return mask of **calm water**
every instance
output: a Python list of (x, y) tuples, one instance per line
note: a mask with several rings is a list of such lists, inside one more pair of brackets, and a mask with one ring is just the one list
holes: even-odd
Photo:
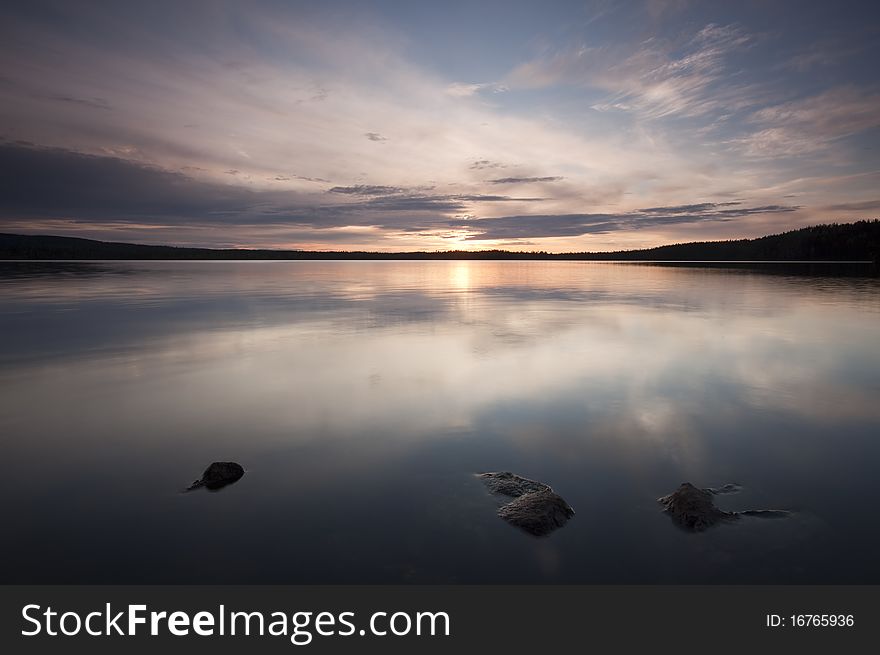
[[(727, 269), (591, 263), (442, 262), (125, 263), (0, 264), (0, 432), (3, 444), (3, 536), (0, 545), (0, 582), (483, 583), (880, 582), (880, 474), (880, 286), (877, 279)], [(519, 531), (494, 516), (496, 504), (472, 473), (507, 469), (551, 484), (578, 512), (566, 527), (540, 540)], [(717, 498), (724, 509), (785, 508), (796, 511), (788, 520), (747, 519), (694, 535), (676, 529), (655, 502), (686, 480), (703, 487), (739, 482), (743, 493)], [(239, 460), (248, 471), (243, 480), (218, 492), (179, 493), (213, 460)]]

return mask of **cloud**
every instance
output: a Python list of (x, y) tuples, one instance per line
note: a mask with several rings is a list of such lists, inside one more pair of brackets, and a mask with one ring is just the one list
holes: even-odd
[(318, 177), (314, 177), (299, 175), (291, 175), (292, 178), (304, 181), (320, 183), (331, 183), (331, 181), (327, 179)]
[(331, 193), (350, 195), (370, 196), (379, 195), (388, 195), (403, 192), (403, 189), (399, 187), (376, 185), (357, 185), (353, 186), (335, 186), (328, 190)]
[(463, 195), (452, 196), (464, 200), (486, 202), (506, 202), (510, 201), (521, 202), (539, 202), (544, 200), (544, 198), (532, 197), (515, 197), (487, 194), (467, 194)]
[[(543, 199), (490, 194), (427, 194), (392, 186), (366, 185), (335, 187), (328, 193), (314, 193), (253, 189), (240, 185), (201, 181), (183, 174), (112, 157), (102, 157), (65, 150), (0, 143), (0, 169), (10, 172), (0, 178), (0, 223), (22, 219), (85, 221), (161, 226), (180, 225), (247, 226), (251, 228), (274, 225), (297, 226), (320, 230), (360, 226), (395, 231), (416, 225), (418, 230), (446, 227), (451, 216), (471, 210), (474, 203), (532, 203)], [(330, 193), (352, 199), (345, 202), (326, 202)]]
[[(424, 225), (425, 221), (435, 221), (440, 217), (453, 213), (466, 211), (469, 206), (465, 203), (466, 199), (452, 196), (402, 195), (400, 196), (383, 196), (370, 199), (356, 205), (347, 205), (350, 210), (358, 210), (387, 213), (412, 212), (429, 212), (430, 216), (424, 216), (420, 225)], [(376, 215), (375, 223), (385, 227), (401, 227), (398, 225), (390, 225), (385, 217)]]
[(493, 179), (487, 181), (491, 184), (509, 184), (526, 183), (549, 182), (561, 181), (564, 178), (560, 176), (546, 176), (544, 177), (509, 177)]
[(728, 142), (743, 149), (748, 155), (758, 157), (793, 157), (827, 150), (839, 140), (880, 126), (880, 94), (872, 93), (854, 86), (845, 86), (828, 90), (822, 93), (797, 100), (765, 107), (752, 113), (748, 121), (759, 128), (744, 136), (735, 138)]
[(88, 98), (71, 96), (60, 94), (56, 94), (48, 96), (49, 99), (60, 102), (66, 103), (70, 103), (96, 109), (108, 111), (113, 109), (110, 104), (106, 99), (100, 98)]
[(169, 221), (186, 220), (195, 217), (220, 221), (233, 214), (244, 214), (258, 207), (258, 195), (243, 187), (198, 181), (186, 175), (111, 157), (101, 157), (57, 149), (0, 144), (0, 168), (10, 173), (0, 177), (0, 211), (5, 219), (29, 216), (44, 218), (60, 217), (141, 221), (148, 218)]
[(865, 211), (880, 210), (880, 199), (867, 200), (869, 201), (836, 204), (827, 206), (825, 209), (836, 211)]
[(590, 108), (599, 112), (608, 112), (617, 110), (620, 111), (631, 111), (634, 107), (621, 102), (610, 102), (608, 103), (599, 103), (591, 105)]
[(638, 210), (639, 213), (646, 214), (671, 214), (694, 213), (712, 212), (721, 207), (737, 206), (743, 204), (738, 201), (729, 201), (721, 203), (700, 203), (685, 205), (658, 207), (643, 208)]
[(514, 197), (502, 195), (482, 194), (451, 194), (447, 195), (401, 194), (375, 197), (365, 201), (358, 205), (346, 205), (350, 208), (359, 207), (366, 210), (376, 210), (397, 212), (414, 210), (440, 212), (442, 216), (451, 212), (462, 212), (470, 209), (470, 203), (501, 203), (522, 202), (526, 203), (541, 202), (543, 198), (523, 197)]
[(537, 88), (559, 85), (572, 85), (602, 90), (613, 94), (609, 99), (591, 106), (600, 111), (619, 110), (636, 112), (642, 116), (655, 119), (674, 115), (695, 117), (706, 115), (721, 109), (728, 111), (748, 106), (756, 102), (742, 85), (732, 83), (727, 74), (727, 57), (750, 46), (752, 38), (736, 25), (719, 25), (709, 23), (683, 43), (653, 38), (643, 41), (634, 48), (629, 43), (604, 46), (580, 46), (558, 51), (518, 66), (507, 77), (510, 87)]
[(499, 162), (495, 162), (485, 159), (474, 161), (469, 167), (470, 169), (477, 170), (500, 168), (504, 168), (507, 166)]
[(494, 83), (454, 83), (446, 86), (446, 93), (454, 97), (467, 97), (472, 96), (484, 90), (489, 90), (493, 93), (502, 93), (508, 91), (508, 87), (502, 84)]
[(378, 133), (374, 132), (368, 132), (363, 135), (371, 141), (378, 142), (387, 141), (387, 138)]
[(538, 202), (544, 199), (531, 197), (513, 197), (504, 195), (476, 193), (466, 194), (426, 194), (422, 192), (426, 189), (430, 189), (434, 187), (423, 187), (411, 188), (377, 185), (356, 185), (352, 186), (335, 186), (327, 192), (351, 196), (357, 196), (370, 198), (364, 202), (364, 206), (377, 207), (393, 210), (411, 208), (415, 206), (422, 208), (441, 208), (445, 210), (460, 210), (465, 208), (464, 202)]
[(573, 237), (589, 234), (605, 234), (618, 231), (643, 229), (669, 225), (709, 221), (722, 222), (753, 215), (793, 212), (800, 208), (793, 206), (770, 205), (766, 206), (729, 208), (735, 203), (701, 203), (697, 204), (639, 209), (632, 212), (616, 213), (539, 215), (523, 215), (471, 220), (458, 219), (450, 222), (450, 226), (469, 230), (468, 240), (491, 240), (528, 238)]

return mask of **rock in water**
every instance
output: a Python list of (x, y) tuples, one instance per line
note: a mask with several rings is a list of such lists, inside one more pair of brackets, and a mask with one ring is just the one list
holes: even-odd
[(498, 516), (513, 525), (535, 536), (544, 536), (563, 526), (574, 514), (574, 510), (546, 484), (519, 476), (509, 472), (478, 473), (478, 476), (492, 493), (515, 498), (498, 509)]
[(787, 510), (774, 510), (770, 509), (748, 510), (737, 512), (725, 512), (714, 506), (713, 496), (719, 494), (736, 493), (740, 491), (741, 487), (735, 484), (727, 484), (719, 488), (699, 489), (686, 481), (673, 493), (658, 499), (666, 511), (677, 525), (687, 530), (696, 532), (704, 530), (721, 521), (735, 520), (744, 516), (762, 518), (782, 518), (790, 516), (791, 512)]
[(233, 462), (213, 462), (205, 471), (200, 479), (194, 482), (189, 488), (189, 491), (203, 486), (210, 490), (216, 490), (233, 483), (239, 480), (244, 474), (244, 469), (240, 464)]
[(489, 472), (477, 474), (484, 483), (491, 492), (507, 496), (518, 497), (526, 493), (549, 490), (549, 486), (539, 482), (518, 476), (510, 472)]
[(736, 518), (734, 513), (724, 512), (715, 506), (713, 500), (713, 491), (706, 489), (700, 489), (685, 481), (674, 493), (659, 498), (658, 502), (664, 506), (664, 511), (668, 512), (675, 523), (686, 530), (695, 531), (701, 531), (721, 521)]
[(563, 498), (548, 488), (524, 494), (499, 509), (498, 516), (515, 526), (535, 536), (544, 536), (563, 526), (574, 515), (574, 511)]

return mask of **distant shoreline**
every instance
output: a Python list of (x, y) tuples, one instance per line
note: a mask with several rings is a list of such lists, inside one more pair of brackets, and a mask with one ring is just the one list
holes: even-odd
[(376, 260), (411, 261), (437, 260), (528, 261), (586, 261), (664, 263), (839, 263), (864, 263), (877, 265), (880, 254), (880, 219), (840, 224), (824, 224), (752, 239), (680, 243), (635, 250), (606, 252), (565, 252), (489, 250), (471, 251), (419, 251), (397, 252), (284, 250), (260, 249), (214, 249), (108, 242), (72, 237), (41, 235), (0, 234), (0, 260), (49, 261), (187, 260), (214, 261)]
[(416, 262), (427, 261), (520, 261), (593, 263), (614, 264), (703, 264), (724, 265), (741, 264), (745, 265), (758, 264), (773, 264), (788, 265), (797, 264), (812, 265), (816, 264), (839, 265), (871, 265), (875, 263), (870, 260), (667, 260), (659, 259), (649, 260), (623, 259), (523, 258), (512, 257), (495, 259), (462, 257), (458, 258), (387, 258), (375, 257), (362, 259), (333, 257), (328, 256), (319, 258), (261, 259), (245, 258), (241, 259), (229, 258), (208, 259), (192, 258), (135, 259), (119, 258), (89, 259), (78, 258), (68, 259), (0, 259), (0, 263), (78, 263), (82, 262), (101, 263), (122, 262), (145, 263), (161, 261), (183, 262), (220, 263), (227, 262), (260, 263), (319, 261), (371, 262), (376, 261)]

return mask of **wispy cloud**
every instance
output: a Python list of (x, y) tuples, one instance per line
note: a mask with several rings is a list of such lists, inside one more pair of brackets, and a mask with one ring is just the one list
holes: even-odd
[(625, 230), (637, 230), (675, 224), (705, 222), (724, 222), (747, 216), (793, 212), (799, 207), (777, 205), (750, 207), (731, 207), (740, 203), (706, 203), (668, 207), (645, 208), (631, 212), (617, 213), (505, 216), (478, 220), (452, 220), (449, 225), (469, 230), (468, 240), (489, 240), (527, 238), (572, 237), (588, 234), (604, 234)]
[(480, 159), (482, 160), (477, 160), (470, 164), (469, 168), (475, 170), (480, 170), (498, 168), (504, 168), (507, 166), (499, 162), (496, 162), (485, 159)]
[(750, 155), (775, 157), (803, 155), (827, 149), (836, 141), (880, 126), (880, 94), (869, 92), (853, 86), (846, 86), (829, 90), (817, 95), (760, 109), (750, 115), (749, 123), (759, 128), (743, 136), (732, 139), (731, 143), (741, 147)]
[(542, 177), (509, 177), (493, 179), (487, 181), (491, 184), (510, 184), (533, 183), (555, 182), (564, 179), (562, 176), (544, 176)]
[(72, 96), (60, 94), (56, 94), (48, 96), (49, 99), (63, 103), (70, 103), (96, 109), (108, 111), (112, 109), (111, 105), (106, 99), (100, 98), (88, 98)]
[(880, 198), (867, 201), (835, 204), (827, 206), (825, 209), (836, 211), (880, 211)]
[(507, 86), (497, 83), (460, 83), (456, 82), (451, 84), (446, 87), (446, 92), (453, 97), (470, 97), (482, 91), (489, 91), (493, 93), (502, 93), (509, 90)]
[(404, 188), (379, 185), (355, 185), (353, 186), (335, 186), (327, 190), (331, 193), (350, 195), (367, 196), (386, 195), (404, 192)]
[(517, 67), (508, 75), (508, 83), (513, 87), (537, 88), (556, 85), (574, 85), (597, 89), (613, 94), (603, 101), (592, 106), (599, 110), (635, 111), (644, 117), (659, 118), (673, 115), (688, 116), (704, 115), (724, 107), (728, 110), (747, 106), (754, 101), (741, 84), (734, 84), (726, 77), (728, 56), (751, 45), (752, 39), (740, 26), (708, 24), (683, 43), (650, 38), (637, 45), (589, 46), (584, 45), (555, 52)]
[(314, 177), (299, 175), (283, 175), (279, 174), (272, 178), (276, 181), (289, 181), (293, 179), (311, 182), (320, 183), (331, 183), (330, 180), (324, 178)]

